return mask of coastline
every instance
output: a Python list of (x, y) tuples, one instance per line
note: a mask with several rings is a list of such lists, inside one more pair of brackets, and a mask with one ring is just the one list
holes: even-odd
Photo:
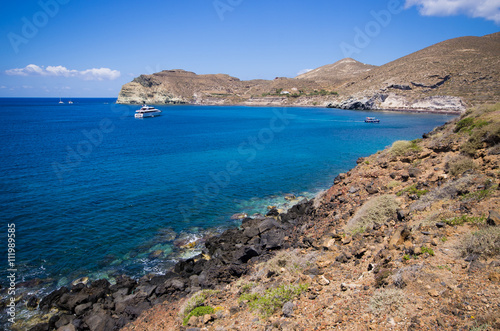
[[(139, 280), (134, 280), (135, 285), (128, 290), (134, 291), (145, 286), (154, 286), (155, 283), (160, 282), (166, 282), (168, 279), (179, 278), (185, 279), (187, 276), (191, 277), (188, 270), (198, 268), (202, 268), (198, 265), (206, 263), (206, 262), (203, 256), (207, 252), (203, 252), (202, 256), (196, 256), (185, 261), (181, 261), (173, 268), (173, 272), (169, 273), (164, 276), (155, 276), (149, 279), (143, 277)], [(64, 307), (60, 309), (70, 309), (71, 312), (79, 305), (72, 307), (68, 306), (63, 302), (62, 304), (60, 301), (63, 296), (67, 294), (63, 301), (79, 292), (83, 289), (89, 287), (83, 287), (79, 284), (89, 284), (92, 286), (88, 279), (82, 283), (76, 282), (66, 290), (62, 290), (61, 291), (62, 287), (58, 289), (45, 297), (38, 303), (44, 307), (47, 305), (53, 305), (57, 307)], [(276, 219), (282, 217), (286, 218), (290, 217), (294, 218), (302, 216), (306, 216), (310, 212), (314, 199), (308, 201), (307, 200), (290, 207), (292, 210), (290, 216), (286, 216), (290, 213), (278, 213), (278, 215), (269, 215), (277, 217), (273, 219)], [(116, 285), (116, 284), (111, 285), (106, 283), (106, 280), (99, 280), (95, 281), (100, 285), (98, 294), (102, 292), (107, 296), (114, 292), (115, 290), (124, 289), (119, 287), (112, 287)], [(277, 247), (269, 246), (269, 250), (266, 245), (263, 249), (262, 257), (254, 261), (257, 262), (269, 258), (272, 253)], [(237, 263), (232, 264), (240, 265), (242, 260), (243, 262), (249, 255), (251, 260), (254, 253), (250, 252), (240, 252), (236, 253), (233, 251), (229, 251), (236, 254), (241, 253), (243, 257), (238, 257)], [(249, 224), (243, 227), (245, 229), (252, 228), (260, 226), (247, 219), (245, 224)], [(84, 301), (90, 300), (88, 296), (84, 297), (91, 292), (91, 296), (94, 295), (97, 290), (91, 289), (93, 290), (87, 290), (90, 292), (81, 296), (85, 299), (80, 298), (77, 301), (81, 299)], [(218, 284), (227, 283), (228, 280), (232, 279), (232, 277), (220, 279), (214, 276), (218, 280), (213, 284)], [(182, 287), (182, 291), (192, 293), (192, 288), (185, 282), (184, 286)], [(236, 267), (236, 269), (229, 271), (230, 274), (234, 273), (238, 274), (243, 271)], [(281, 247), (282, 243), (278, 243), (280, 248), (278, 249), (285, 249), (293, 246), (286, 246), (289, 244), (283, 243), (283, 247)], [(174, 297), (178, 299), (178, 294), (177, 289), (171, 293)], [(273, 224), (271, 228), (265, 231), (275, 230), (274, 229), (277, 225), (271, 221)], [(231, 236), (234, 234), (233, 229), (225, 231)], [(262, 219), (256, 219), (259, 221), (265, 221), (270, 222), (270, 218), (266, 218)], [(239, 251), (242, 247), (237, 246), (241, 243), (234, 243), (233, 247), (238, 247)], [(208, 256), (213, 256), (215, 252), (209, 253)], [(300, 225), (300, 223), (295, 223), (297, 224), (293, 224), (294, 227)], [(281, 232), (277, 232), (279, 239), (281, 235)], [(232, 258), (230, 258), (224, 262), (230, 262)], [(161, 291), (156, 292), (156, 289), (154, 293), (155, 294), (161, 293)], [(292, 237), (293, 233), (292, 231), (289, 236)], [(104, 297), (101, 297), (97, 299), (98, 301)], [(271, 245), (275, 245), (277, 243), (271, 243)], [(150, 297), (146, 297), (145, 299), (150, 299)], [(147, 308), (148, 304), (143, 306)], [(287, 229), (281, 228), (282, 231)], [(228, 240), (232, 240), (232, 238), (228, 238)], [(189, 292), (185, 290), (189, 288)], [(176, 284), (180, 287), (179, 283)], [(259, 233), (260, 236), (263, 233)], [(126, 282), (130, 282), (127, 279)], [(282, 214), (285, 216), (280, 216)], [(186, 268), (186, 263), (188, 265)], [(73, 313), (76, 314), (76, 311)], [(192, 266), (189, 264), (193, 264)], [(275, 232), (272, 233), (276, 234)], [(285, 234), (286, 232), (282, 233)], [(77, 311), (81, 312), (80, 310)]]
[[(332, 109), (353, 110), (380, 112), (388, 111), (391, 112), (414, 113), (444, 114), (449, 115), (462, 115), (466, 110), (454, 110), (440, 109), (418, 108), (404, 109), (406, 108), (384, 108), (362, 109), (343, 108), (331, 107), (329, 103), (322, 105), (305, 104), (269, 103), (255, 103), (257, 104), (241, 102), (243, 103), (225, 103), (221, 104), (217, 103), (193, 103), (173, 104), (163, 103), (147, 102), (147, 104), (158, 106), (178, 107), (181, 106), (195, 106), (208, 107), (212, 106), (223, 107), (236, 107), (234, 106), (243, 107), (267, 107), (300, 108), (317, 108)], [(131, 106), (136, 106), (141, 104), (139, 103), (132, 103), (116, 102), (116, 104)]]

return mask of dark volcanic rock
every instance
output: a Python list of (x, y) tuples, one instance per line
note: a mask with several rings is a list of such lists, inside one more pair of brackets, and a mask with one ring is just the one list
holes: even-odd
[(91, 331), (106, 331), (113, 330), (115, 327), (115, 323), (112, 317), (106, 314), (102, 313), (99, 314), (91, 315), (85, 318), (84, 318), (83, 322), (90, 330)]
[(493, 210), (489, 210), (489, 215), (487, 219), (487, 224), (491, 225), (492, 226), (499, 226), (500, 224), (500, 215), (497, 211)]
[(67, 287), (61, 287), (61, 288), (52, 292), (48, 295), (42, 299), (39, 305), (39, 308), (43, 310), (48, 310), (53, 307), (58, 300), (65, 294), (69, 291)]

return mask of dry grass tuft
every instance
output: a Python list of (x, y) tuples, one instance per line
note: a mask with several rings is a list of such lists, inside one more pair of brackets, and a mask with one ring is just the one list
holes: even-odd
[(351, 220), (349, 220), (345, 227), (345, 232), (352, 232), (353, 230), (362, 228), (366, 229), (371, 227), (375, 224), (382, 224), (389, 218), (393, 216), (399, 206), (393, 195), (383, 195), (372, 199), (367, 202), (359, 209)]
[(460, 244), (459, 249), (463, 257), (464, 256), (475, 255), (485, 257), (492, 257), (500, 255), (500, 227), (488, 227), (476, 232), (468, 234), (465, 238)]
[(394, 315), (403, 314), (404, 312), (404, 307), (407, 299), (404, 293), (399, 289), (381, 289), (374, 293), (374, 294), (370, 301), (369, 305), (369, 309), (373, 312), (380, 315), (390, 313)]
[(469, 170), (472, 170), (477, 168), (476, 164), (474, 162), (470, 157), (462, 156), (457, 156), (450, 160), (446, 165), (446, 169), (451, 175), (455, 176), (455, 177), (460, 175)]
[(416, 151), (420, 150), (420, 148), (415, 141), (411, 141), (399, 140), (400, 141), (395, 141), (392, 145), (390, 149), (390, 153), (396, 156), (399, 156), (404, 155), (411, 151)]

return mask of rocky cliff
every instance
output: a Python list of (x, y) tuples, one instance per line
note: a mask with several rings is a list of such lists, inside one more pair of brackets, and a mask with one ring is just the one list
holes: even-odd
[(363, 64), (352, 59), (346, 59), (316, 69), (295, 78), (279, 77), (273, 80), (258, 80), (242, 81), (237, 78), (222, 74), (210, 75), (200, 75), (182, 70), (167, 70), (150, 75), (141, 75), (123, 86), (118, 98), (118, 103), (141, 104), (190, 104), (229, 105), (234, 104), (268, 106), (317, 106), (348, 109), (381, 109), (461, 112), (471, 106), (500, 101), (500, 32), (482, 37), (465, 37), (448, 40), (429, 47), (379, 67)]

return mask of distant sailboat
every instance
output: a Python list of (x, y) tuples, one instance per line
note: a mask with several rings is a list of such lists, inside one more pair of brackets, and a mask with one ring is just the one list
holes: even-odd
[(60, 104), (64, 104), (64, 103), (61, 99), (60, 97), (59, 105)]

